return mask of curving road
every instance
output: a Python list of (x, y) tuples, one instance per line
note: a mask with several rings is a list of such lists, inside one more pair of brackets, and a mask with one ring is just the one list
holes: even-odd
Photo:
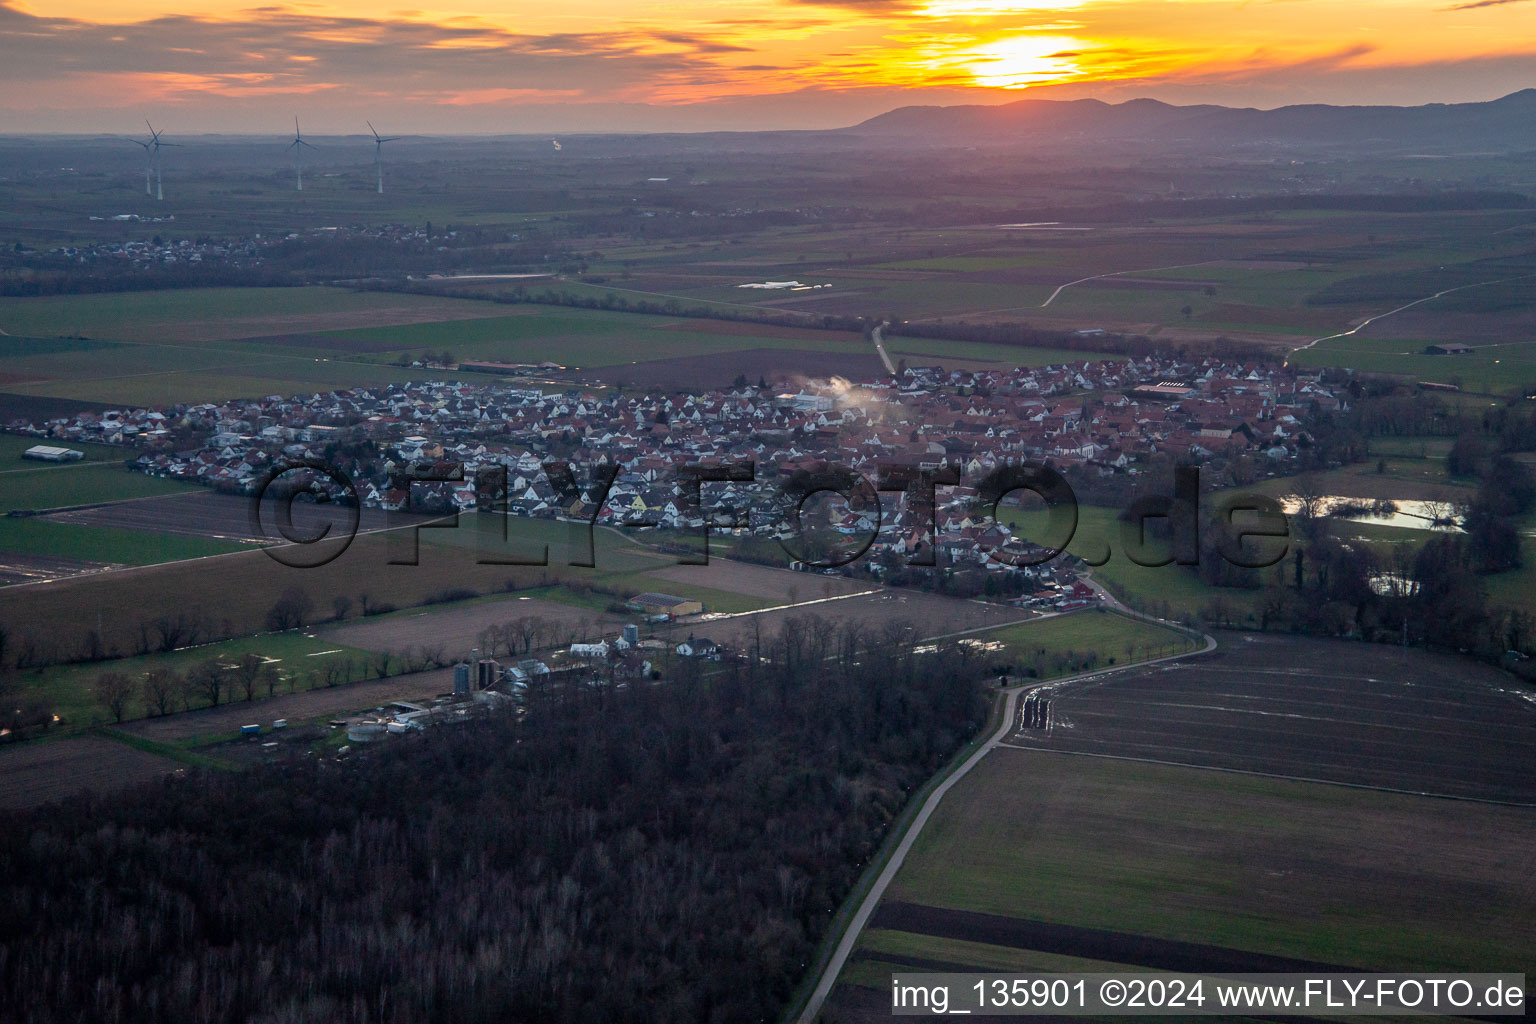
[[(851, 920), (797, 1020), (798, 1024), (814, 1024), (859, 937), (891, 882), (899, 871), (920, 832), (949, 790), (975, 767), (984, 756), (999, 745), (1014, 730), (1020, 697), (1038, 689), (1055, 689), (1071, 683), (1091, 678), (1096, 679), (1130, 669), (1142, 669), (1149, 665), (1210, 652), (1217, 647), (1214, 636), (1205, 633), (1205, 645), (1199, 650), (1108, 669), (1095, 670), (1046, 682), (1015, 686), (1005, 689), (1005, 708), (998, 728), (930, 794)], [(1156, 622), (1163, 621), (1126, 610), (1126, 614)], [(1105, 600), (1117, 608), (1124, 609), (1106, 593)]]
[(878, 354), (886, 369), (892, 376), (896, 376), (896, 368), (885, 350), (881, 333), (883, 329), (889, 326), (889, 322), (883, 321), (871, 331), (871, 336)]

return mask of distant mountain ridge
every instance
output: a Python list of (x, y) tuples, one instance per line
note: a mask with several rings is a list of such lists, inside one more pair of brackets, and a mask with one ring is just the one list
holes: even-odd
[(1536, 87), (1491, 101), (1406, 107), (1374, 106), (1293, 105), (1267, 110), (1206, 105), (1179, 106), (1152, 99), (1136, 99), (1114, 104), (1094, 99), (1064, 101), (1027, 99), (1001, 105), (907, 106), (879, 115), (844, 130), (863, 135), (924, 137), (959, 142), (1003, 142), (1043, 138), (1204, 143), (1222, 145), (1266, 143), (1327, 146), (1499, 150), (1536, 149)]

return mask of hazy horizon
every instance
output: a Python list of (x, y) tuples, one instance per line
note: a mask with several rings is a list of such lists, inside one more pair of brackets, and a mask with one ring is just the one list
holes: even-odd
[(1408, 106), (1493, 99), (1536, 84), (1536, 7), (1526, 0), (1486, 0), (1456, 4), (1302, 0), (1281, 4), (1154, 2), (1150, 0), (743, 0), (731, 4), (617, 5), (587, 0), (552, 11), (520, 5), (507, 9), (469, 0), (456, 7), (378, 12), (345, 0), (316, 5), (246, 7), (223, 0), (156, 0), (128, 9), (109, 0), (62, 0), (47, 7), (0, 0), (0, 61), (12, 86), (0, 100), (0, 133), (13, 134), (119, 133), (147, 116), (184, 134), (263, 134), (285, 131), (296, 113), (315, 134), (354, 133), (366, 118), (394, 133), (489, 134), (821, 129), (844, 127), (904, 105), (1000, 104), (1023, 98), (1151, 99), (1265, 109), (1299, 103)]

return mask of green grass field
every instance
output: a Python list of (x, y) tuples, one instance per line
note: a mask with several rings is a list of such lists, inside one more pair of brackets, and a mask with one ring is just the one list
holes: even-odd
[[(0, 299), (0, 329), (10, 335), (46, 339), (62, 336), (153, 343), (196, 343), (212, 339), (285, 333), (284, 324), (312, 315), (354, 315), (385, 310), (409, 310), (425, 316), (463, 311), (479, 315), (483, 307), (469, 300), (375, 292), (359, 292), (333, 287), (299, 287), (291, 288), (210, 288)], [(0, 340), (0, 352), (10, 357), (17, 342), (7, 339)]]
[[(197, 485), (159, 479), (129, 470), (119, 465), (85, 462), (56, 465), (29, 462), (24, 465), (47, 468), (0, 469), (0, 513), (16, 509), (46, 509), (72, 505), (121, 500), (183, 492)], [(0, 466), (10, 464), (0, 456)]]
[[(111, 671), (123, 672), (138, 683), (151, 669), (164, 668), (183, 674), (196, 665), (211, 658), (230, 666), (250, 652), (266, 657), (281, 679), (278, 694), (320, 686), (326, 663), (351, 661), (355, 668), (353, 679), (377, 656), (362, 650), (344, 647), (305, 635), (301, 630), (282, 633), (247, 637), (166, 653), (121, 658), (93, 664), (67, 665), (16, 673), (15, 682), (22, 693), (42, 697), (62, 720), (67, 731), (113, 721), (109, 712), (95, 701), (92, 687), (99, 675)], [(146, 717), (146, 709), (142, 700), (134, 699), (124, 721)], [(192, 695), (189, 705), (179, 695), (175, 709), (207, 707), (206, 697)], [(258, 691), (258, 698), (267, 694), (264, 685)], [(242, 692), (229, 698), (243, 700)], [(389, 670), (400, 671), (398, 663)]]
[(1460, 356), (1433, 356), (1423, 354), (1425, 347), (1436, 339), (1381, 339), (1350, 336), (1322, 342), (1306, 351), (1294, 353), (1290, 358), (1296, 365), (1314, 367), (1346, 367), (1369, 372), (1392, 374), (1419, 380), (1456, 385), (1466, 391), (1505, 396), (1536, 382), (1536, 345), (1513, 343), (1481, 348)]
[(17, 518), (0, 518), (0, 551), (78, 560), (136, 566), (150, 565), (246, 550), (250, 546), (205, 538), (143, 533), (122, 529), (52, 522), (46, 520)]
[(1530, 919), (1525, 846), (1536, 812), (1232, 774), (1003, 748), (994, 752), (952, 790), (922, 833), (888, 894), (889, 899), (1206, 943), (1341, 964), (1394, 969), (1528, 969), (1536, 960), (1536, 927)]
[(68, 447), (82, 452), (84, 457), (81, 461), (87, 463), (123, 463), (134, 451), (123, 446), (71, 441), (66, 442), (23, 435), (0, 434), (0, 472), (11, 470), (30, 472), (79, 465), (75, 463), (56, 464), (22, 459), (22, 452), (37, 445)]
[[(1218, 590), (1203, 583), (1190, 568), (1175, 565), (1143, 566), (1131, 561), (1123, 550), (1120, 537), (1119, 510), (1080, 504), (1077, 530), (1066, 552), (1082, 558), (1098, 561), (1108, 554), (1105, 564), (1089, 568), (1091, 575), (1131, 608), (1163, 617), (1192, 622), (1217, 593), (1230, 605), (1245, 608), (1253, 601), (1253, 592), (1228, 588)], [(1045, 541), (1046, 515), (1043, 511), (1004, 509), (1000, 518), (1027, 537), (1033, 529)], [(1162, 549), (1154, 545), (1147, 551), (1150, 556), (1163, 556)]]
[(1048, 678), (1086, 669), (1123, 665), (1192, 649), (1199, 643), (1183, 633), (1120, 614), (1096, 609), (1089, 609), (1067, 615), (1008, 626), (978, 636), (986, 640), (1002, 642), (1015, 659), (1014, 672), (1033, 672), (1036, 677)]

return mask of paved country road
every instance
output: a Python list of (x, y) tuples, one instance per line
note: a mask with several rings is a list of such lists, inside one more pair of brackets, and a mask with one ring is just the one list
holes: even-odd
[(1106, 670), (1102, 669), (1044, 682), (1011, 687), (1003, 691), (1005, 708), (997, 729), (930, 794), (850, 922), (797, 1020), (801, 1024), (814, 1024), (854, 946), (886, 890), (902, 866), (918, 835), (949, 790), (966, 775), (1013, 730), (1020, 697), (1036, 690), (1054, 690), (1064, 685), (1090, 678), (1098, 678), (1129, 669), (1143, 669), (1148, 665), (1211, 652), (1217, 645), (1215, 638), (1207, 634), (1204, 646), (1198, 650)]

